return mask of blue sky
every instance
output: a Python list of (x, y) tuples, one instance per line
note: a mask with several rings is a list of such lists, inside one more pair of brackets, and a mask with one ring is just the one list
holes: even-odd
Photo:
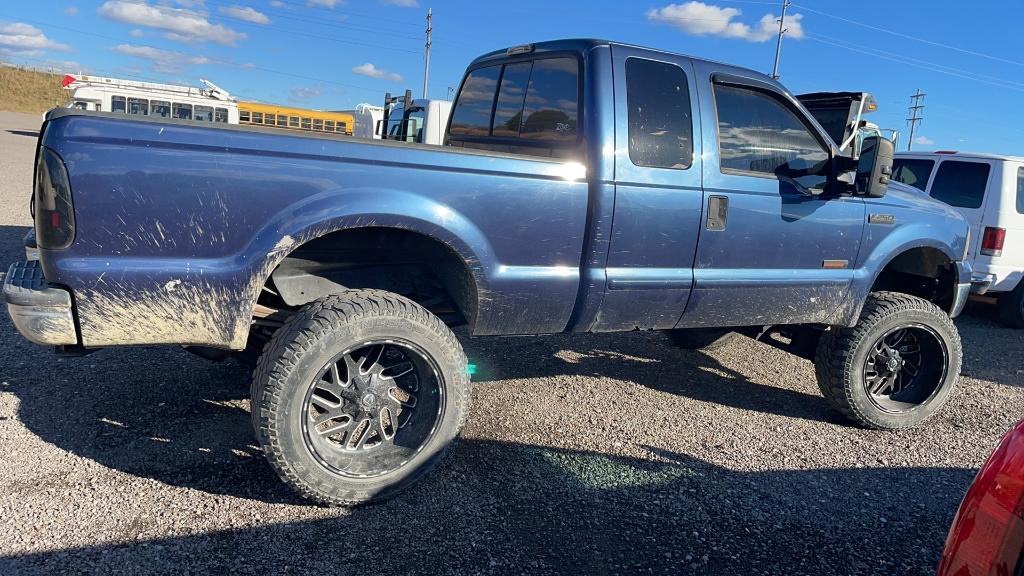
[[(518, 0), (512, 3), (459, 0), (20, 0), (0, 1), (0, 60), (117, 77), (196, 84), (206, 77), (241, 98), (327, 109), (348, 109), (360, 102), (378, 103), (386, 90), (397, 94), (410, 87), (418, 97), (422, 85), (425, 14), (428, 6), (435, 12), (430, 95), (445, 98), (448, 87), (457, 87), (465, 65), (478, 53), (537, 40), (571, 37), (598, 37), (651, 46), (770, 72), (775, 47), (773, 31), (781, 2), (711, 0), (704, 2)], [(928, 95), (915, 149), (952, 149), (1024, 154), (1024, 2), (880, 1), (847, 2), (796, 0), (788, 13), (789, 30), (782, 49), (781, 80), (794, 92), (865, 89), (874, 93), (881, 109), (870, 118), (882, 126), (900, 129), (905, 147), (908, 98), (918, 87)]]

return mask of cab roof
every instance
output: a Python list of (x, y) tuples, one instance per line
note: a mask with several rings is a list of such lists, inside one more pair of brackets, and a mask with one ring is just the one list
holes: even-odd
[(1018, 162), (1024, 162), (1024, 157), (991, 153), (983, 153), (952, 151), (933, 151), (917, 152), (911, 151), (909, 152), (896, 152), (895, 157), (918, 158), (946, 158), (950, 157), (959, 158), (968, 158), (990, 160)]

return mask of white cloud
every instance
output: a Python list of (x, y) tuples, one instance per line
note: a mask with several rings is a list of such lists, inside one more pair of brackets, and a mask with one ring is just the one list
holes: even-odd
[(291, 89), (289, 98), (291, 101), (304, 102), (312, 99), (318, 96), (322, 93), (322, 88), (319, 86), (306, 86), (304, 87), (295, 87)]
[(230, 17), (257, 24), (269, 24), (271, 21), (267, 16), (251, 7), (245, 6), (234, 5), (229, 7), (219, 7), (220, 11)]
[(204, 56), (196, 56), (188, 55), (178, 52), (158, 49), (148, 46), (142, 46), (127, 44), (122, 44), (115, 47), (116, 51), (125, 55), (144, 59), (150, 61), (152, 69), (157, 72), (168, 74), (179, 74), (189, 65), (200, 65), (210, 63), (210, 59)]
[(345, 0), (308, 0), (307, 4), (310, 6), (318, 6), (322, 7), (333, 8), (339, 5), (345, 4)]
[[(778, 31), (778, 17), (770, 13), (766, 14), (753, 26), (734, 19), (741, 15), (742, 11), (736, 8), (726, 8), (697, 1), (691, 1), (683, 4), (670, 4), (661, 8), (649, 10), (646, 15), (649, 20), (673, 26), (688, 34), (700, 36), (715, 36), (742, 39), (752, 42), (763, 42), (774, 37)], [(802, 39), (805, 35), (802, 25), (803, 14), (795, 13), (786, 17), (786, 38)]]
[(187, 9), (165, 6), (150, 5), (147, 0), (108, 0), (97, 10), (101, 15), (112, 20), (133, 25), (155, 28), (166, 31), (164, 35), (168, 39), (185, 42), (196, 42), (211, 41), (225, 45), (233, 46), (239, 41), (244, 40), (246, 35), (223, 25), (211, 23), (206, 14)]
[(270, 0), (272, 1), (268, 4), (272, 7), (277, 8), (282, 8), (287, 6), (284, 1), (278, 0)]
[(927, 146), (934, 145), (935, 141), (927, 137), (922, 135), (915, 138), (914, 143), (920, 145)]
[(139, 29), (132, 29), (129, 34), (134, 38), (140, 38), (145, 36), (145, 32), (143, 30)]
[(381, 0), (385, 4), (392, 5), (402, 7), (418, 7), (418, 0)]
[(400, 82), (404, 79), (402, 76), (396, 73), (387, 71), (377, 68), (374, 64), (368, 62), (351, 69), (354, 73), (378, 79), (384, 79), (396, 82)]
[(74, 6), (71, 6), (64, 9), (64, 14), (71, 17), (76, 16), (79, 12), (79, 8), (78, 8)]
[(39, 29), (29, 24), (16, 22), (10, 23), (0, 22), (0, 49), (22, 55), (38, 55), (47, 50), (69, 50), (68, 45), (52, 41)]

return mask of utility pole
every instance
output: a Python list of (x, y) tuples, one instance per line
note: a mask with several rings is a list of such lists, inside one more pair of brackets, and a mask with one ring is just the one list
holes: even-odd
[(910, 152), (914, 139), (914, 135), (916, 127), (923, 119), (923, 115), (922, 111), (925, 106), (920, 102), (926, 94), (917, 89), (915, 94), (911, 96), (912, 104), (908, 109), (911, 115), (907, 120), (910, 125), (910, 132), (907, 144), (907, 151)]
[(772, 78), (778, 80), (779, 76), (778, 72), (779, 66), (781, 47), (783, 36), (787, 31), (784, 27), (785, 16), (787, 9), (792, 3), (790, 0), (783, 0), (782, 5), (782, 12), (779, 21), (779, 28), (773, 69)]
[(425, 64), (423, 84), (423, 97), (424, 99), (428, 98), (428, 89), (429, 75), (430, 57), (432, 29), (432, 9), (428, 8), (426, 33), (425, 56)]

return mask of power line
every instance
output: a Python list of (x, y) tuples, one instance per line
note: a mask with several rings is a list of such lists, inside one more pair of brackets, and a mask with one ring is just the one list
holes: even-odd
[(873, 30), (931, 45), (963, 53), (996, 61), (1020, 66), (1024, 66), (1024, 62), (1009, 59), (951, 45), (907, 34), (839, 16), (826, 12), (809, 8), (801, 4), (795, 6), (809, 12)]
[(952, 76), (984, 83), (1011, 90), (1024, 91), (1024, 83), (1008, 79), (985, 75), (893, 53), (877, 49), (848, 45), (818, 36), (814, 34), (805, 34), (806, 38), (813, 41), (830, 45), (852, 51), (914, 67)]
[(920, 103), (926, 94), (917, 89), (914, 95), (911, 96), (912, 105), (908, 109), (911, 115), (907, 120), (910, 126), (910, 133), (907, 142), (907, 152), (911, 151), (915, 132), (917, 125), (922, 122), (924, 116), (918, 115), (923, 113), (924, 105)]

